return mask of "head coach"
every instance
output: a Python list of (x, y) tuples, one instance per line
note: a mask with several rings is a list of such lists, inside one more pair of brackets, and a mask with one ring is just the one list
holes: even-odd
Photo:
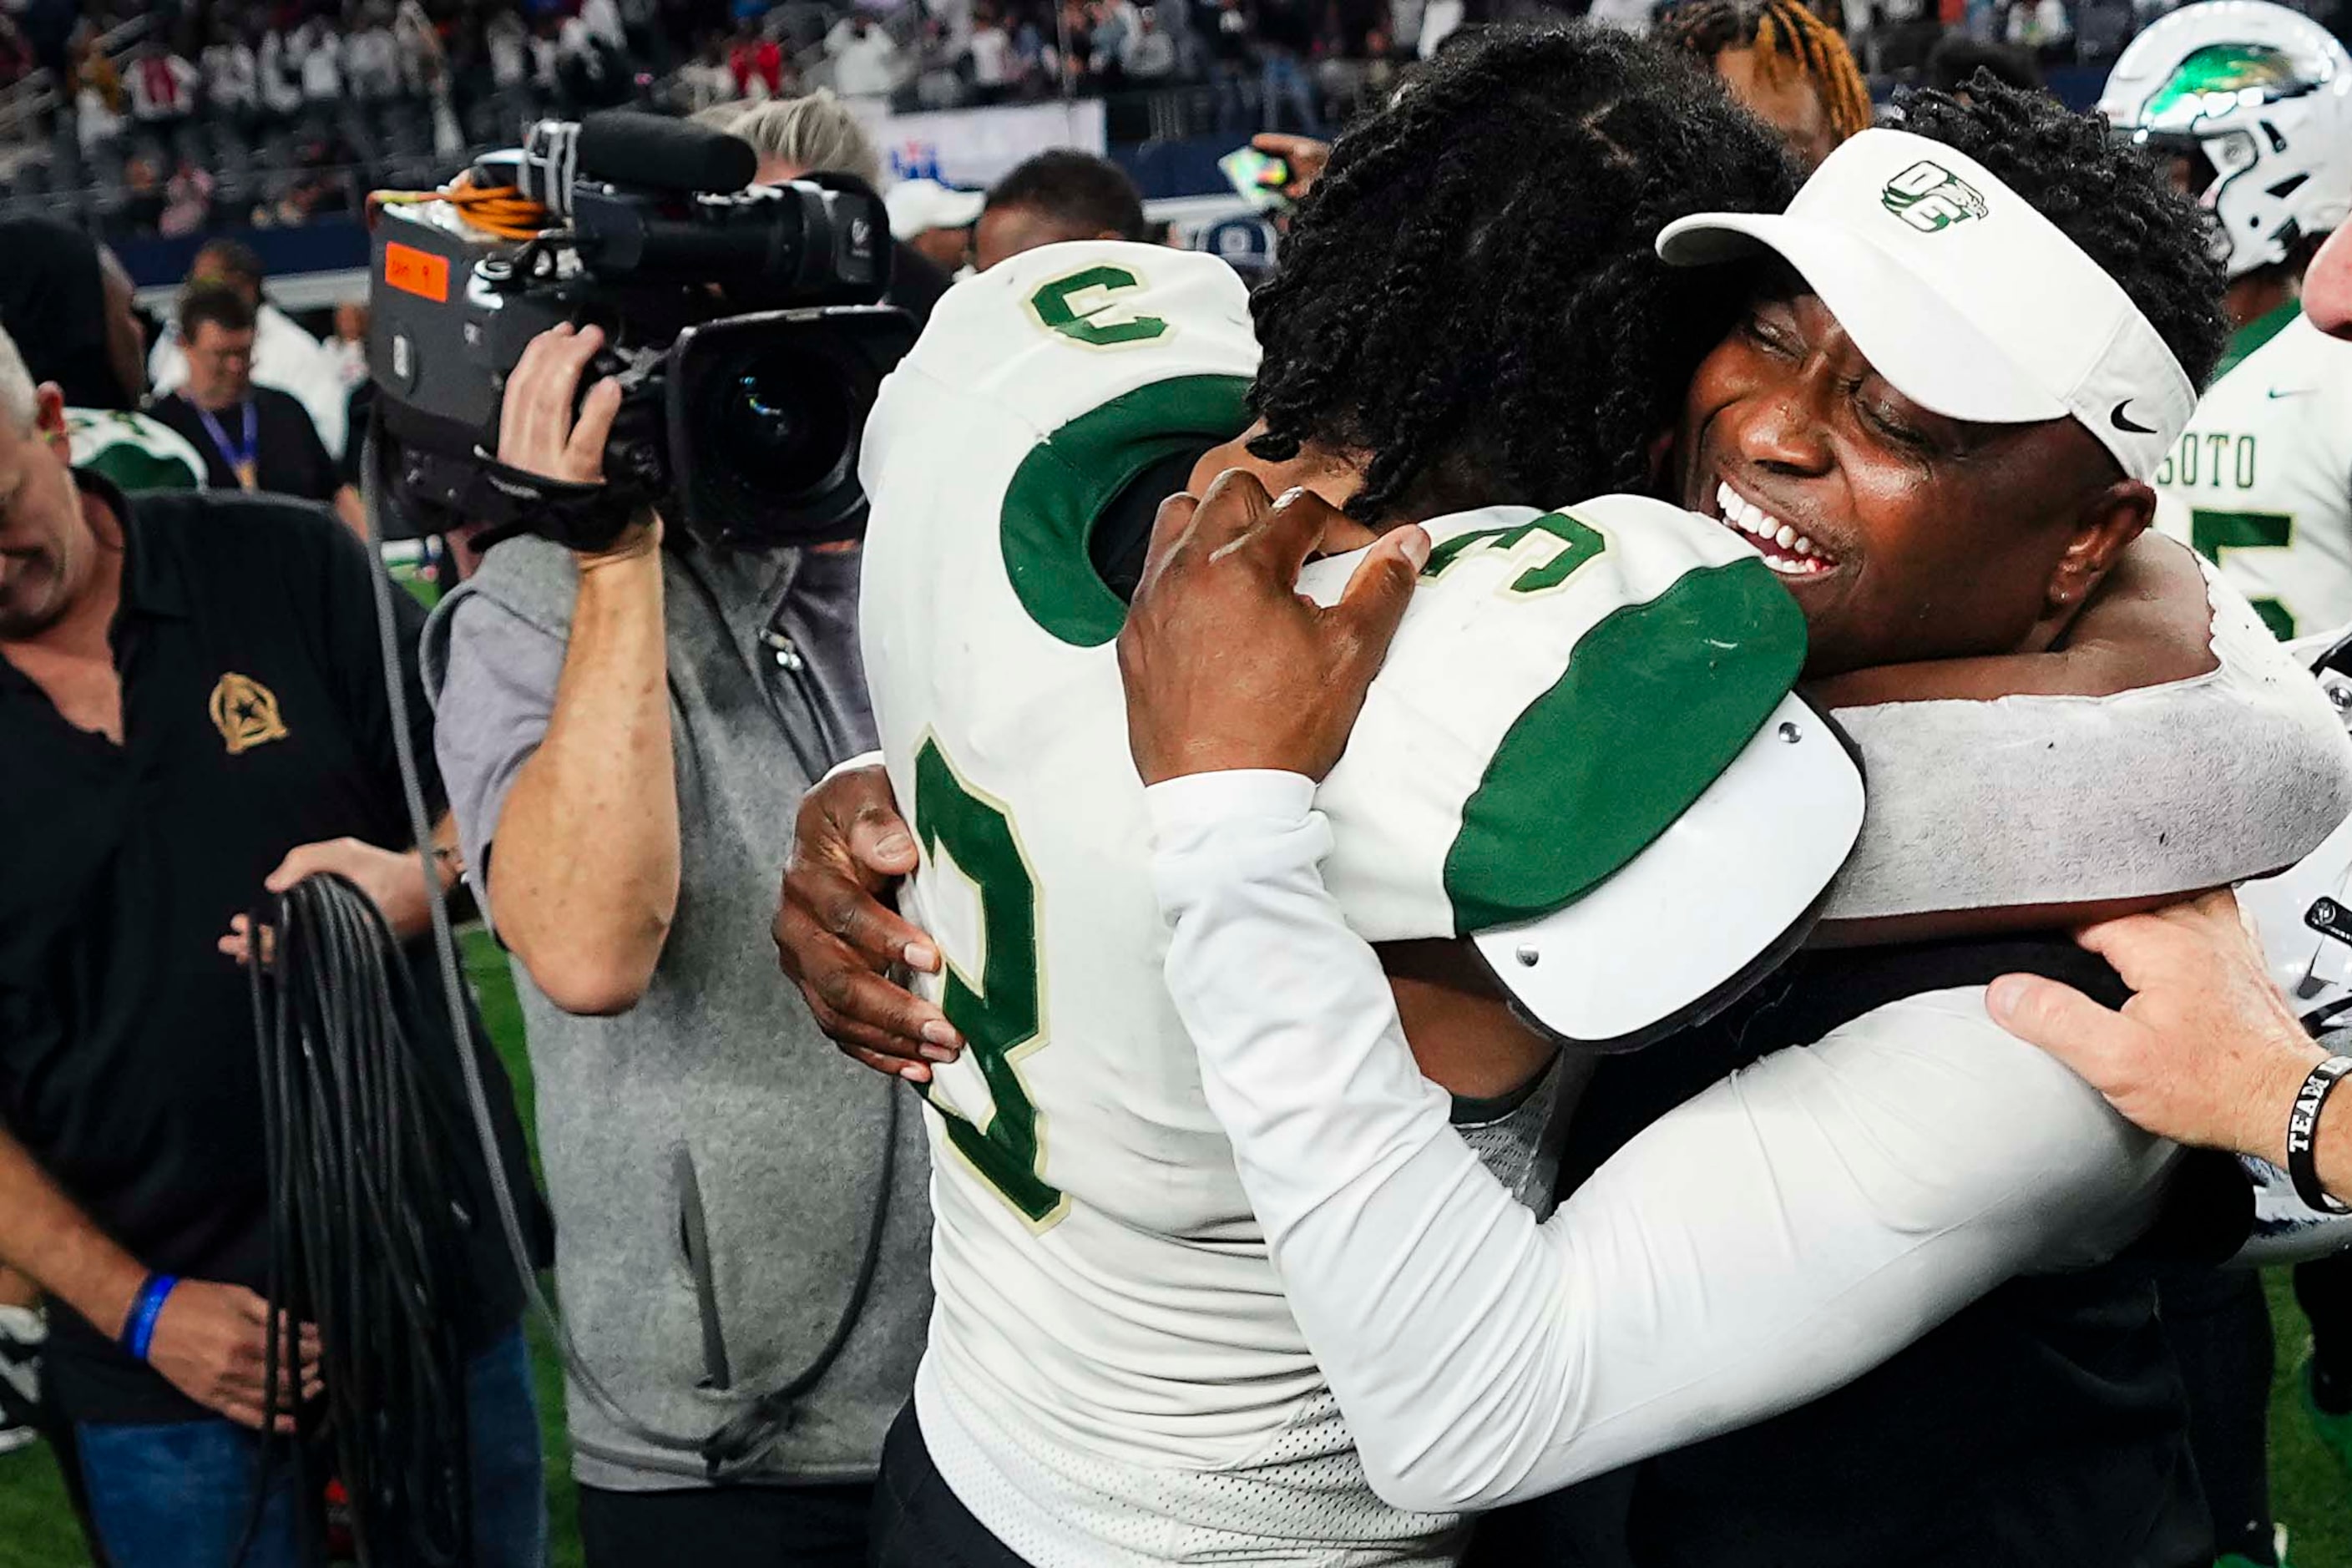
[[(96, 1529), (115, 1568), (294, 1563), (297, 1501), (287, 1466), (256, 1515), (257, 1429), (289, 1426), (288, 1411), (262, 1408), (269, 1249), (259, 1065), (235, 912), (317, 870), (341, 872), (375, 900), (396, 933), (424, 926), (425, 886), (409, 842), (375, 627), (373, 565), (359, 544), (320, 509), (257, 495), (151, 492), (133, 499), (68, 464), (62, 398), (55, 384), (35, 385), (13, 343), (0, 335), (0, 856), (10, 870), (0, 881), (0, 1260), (35, 1279), (50, 1301), (49, 1395), (78, 1437)], [(459, 1336), (470, 1362), (467, 1394), (477, 1563), (541, 1562), (545, 1531), (537, 1432), (518, 1320), (520, 1287), (494, 1227), (457, 1218), (473, 1286)], [(528, 1189), (511, 1099), (494, 1062), (484, 1063), (507, 1133), (502, 1157), (517, 1190)], [(488, 1214), (484, 1161), (469, 1141), (450, 1153), (472, 1215)], [(454, 1076), (455, 1046), (426, 1025), (415, 1045)], [(309, 1328), (287, 1331), (308, 1372), (318, 1352)]]

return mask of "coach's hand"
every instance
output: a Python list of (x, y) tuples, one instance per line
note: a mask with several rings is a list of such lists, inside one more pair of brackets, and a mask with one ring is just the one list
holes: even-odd
[(1359, 563), (1339, 603), (1323, 609), (1295, 590), (1299, 572), (1328, 529), (1353, 527), (1334, 507), (1303, 489), (1272, 500), (1255, 476), (1235, 469), (1221, 476), (1203, 497), (1172, 496), (1160, 508), (1143, 577), (1117, 646), (1127, 697), (1130, 749), (1146, 784), (1203, 772), (1271, 768), (1321, 779), (1340, 757), (1369, 688), (1407, 606), (1431, 542), (1416, 525), (1381, 537)]
[[(566, 322), (541, 332), (528, 344), (505, 382), (497, 454), (499, 462), (523, 472), (571, 483), (592, 484), (603, 482), (602, 458), (622, 400), (620, 385), (610, 376), (601, 378), (581, 397), (580, 381), (606, 339), (599, 327), (576, 328)], [(659, 544), (660, 521), (648, 513), (646, 521), (629, 527), (609, 551), (580, 557), (583, 566), (650, 555)]]
[(915, 841), (898, 813), (886, 771), (877, 766), (837, 773), (803, 796), (772, 932), (782, 971), (797, 984), (820, 1026), (848, 1056), (878, 1071), (920, 1083), (929, 1080), (929, 1062), (954, 1060), (962, 1040), (938, 1008), (888, 978), (898, 964), (928, 973), (940, 971), (940, 954), (926, 935), (880, 901), (919, 863)]
[(240, 1286), (185, 1279), (173, 1288), (156, 1318), (149, 1347), (148, 1363), (178, 1390), (198, 1404), (247, 1427), (258, 1429), (273, 1415), (276, 1430), (292, 1431), (298, 1386), (300, 1399), (313, 1398), (320, 1392), (319, 1340), (315, 1325), (300, 1325), (298, 1338), (283, 1317), (279, 1318), (278, 1399), (276, 1411), (265, 1414), (264, 1401), (270, 1312), (261, 1297)]
[(2283, 1163), (2289, 1109), (2305, 1075), (2326, 1054), (2307, 1036), (2271, 979), (2231, 894), (2224, 890), (2151, 914), (2137, 915), (2085, 928), (2076, 940), (2105, 959), (2136, 994), (2117, 1013), (2058, 982), (2031, 975), (2004, 975), (1989, 989), (1987, 1005), (1996, 1023), (2064, 1061), (2103, 1094), (2121, 1115), (2149, 1131), (2181, 1142), (2249, 1153)]

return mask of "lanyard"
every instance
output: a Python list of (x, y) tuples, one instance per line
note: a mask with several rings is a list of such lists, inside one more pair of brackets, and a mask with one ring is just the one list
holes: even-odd
[(236, 473), (242, 488), (252, 490), (256, 486), (256, 464), (257, 450), (257, 416), (254, 402), (248, 398), (242, 405), (242, 444), (232, 447), (226, 432), (212, 411), (199, 407), (197, 411), (210, 438), (225, 461)]

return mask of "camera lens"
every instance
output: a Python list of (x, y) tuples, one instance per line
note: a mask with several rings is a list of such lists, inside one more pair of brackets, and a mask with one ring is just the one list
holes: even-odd
[(855, 416), (838, 366), (793, 353), (768, 353), (751, 357), (726, 375), (714, 379), (713, 459), (757, 489), (782, 500), (834, 480), (847, 458), (853, 438)]

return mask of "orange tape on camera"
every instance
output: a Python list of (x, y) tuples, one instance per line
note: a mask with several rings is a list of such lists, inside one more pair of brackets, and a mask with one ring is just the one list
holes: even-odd
[(386, 243), (383, 273), (386, 285), (444, 304), (448, 299), (449, 265), (446, 258), (395, 243)]

